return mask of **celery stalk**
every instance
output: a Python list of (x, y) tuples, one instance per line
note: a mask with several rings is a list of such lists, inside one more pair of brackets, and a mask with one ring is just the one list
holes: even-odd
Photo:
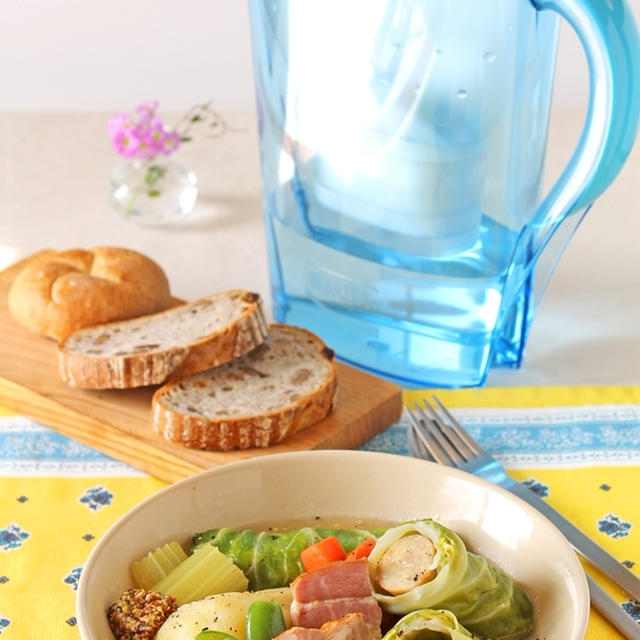
[(150, 552), (141, 559), (133, 563), (130, 569), (133, 577), (138, 587), (145, 589), (150, 590), (152, 586), (160, 581), (185, 560), (187, 556), (182, 547), (178, 542), (172, 541)]
[(154, 585), (151, 590), (162, 593), (172, 595), (176, 598), (178, 605), (197, 600), (216, 593), (247, 590), (248, 580), (232, 560), (223, 554), (215, 547), (209, 544), (205, 544), (182, 562), (167, 575)]

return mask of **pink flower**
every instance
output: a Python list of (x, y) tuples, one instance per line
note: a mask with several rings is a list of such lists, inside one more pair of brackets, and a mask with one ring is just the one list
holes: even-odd
[(138, 139), (132, 130), (123, 127), (113, 132), (112, 137), (112, 145), (115, 151), (124, 157), (136, 157), (140, 144)]
[(113, 137), (114, 134), (123, 129), (129, 129), (133, 128), (134, 124), (133, 120), (128, 114), (124, 113), (119, 113), (110, 117), (108, 123), (108, 129), (109, 135)]
[(162, 151), (165, 134), (165, 129), (161, 121), (158, 119), (157, 121), (144, 128), (143, 133), (143, 138), (146, 144), (157, 153)]
[(162, 146), (161, 150), (164, 155), (169, 155), (175, 151), (179, 147), (181, 140), (180, 136), (176, 131), (165, 130), (165, 134), (162, 141)]
[[(134, 157), (142, 159), (151, 159), (158, 154), (169, 155), (176, 151), (183, 140), (181, 134), (165, 126), (161, 117), (157, 115), (158, 101), (150, 100), (140, 103), (134, 110), (132, 114), (124, 113), (118, 113), (111, 116), (108, 121), (108, 132), (113, 147), (116, 152), (125, 157)], [(196, 112), (196, 116), (192, 115), (187, 127), (202, 118)]]
[(157, 155), (157, 151), (144, 139), (139, 139), (137, 148), (135, 153), (135, 157), (142, 159), (150, 159)]

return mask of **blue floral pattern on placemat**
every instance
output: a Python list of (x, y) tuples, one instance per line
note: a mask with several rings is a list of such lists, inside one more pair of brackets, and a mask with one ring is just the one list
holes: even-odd
[(17, 523), (12, 523), (0, 530), (0, 549), (6, 552), (7, 551), (21, 547), (25, 540), (29, 539), (30, 533), (24, 530)]
[(68, 476), (81, 475), (116, 475), (120, 476), (143, 475), (143, 473), (96, 450), (22, 416), (1, 416), (0, 421), (0, 474), (5, 476), (20, 475), (64, 475)]
[[(512, 468), (540, 468), (551, 467), (622, 464), (640, 464), (640, 405), (598, 405), (590, 407), (529, 408), (523, 409), (499, 408), (456, 409), (452, 412), (474, 439), (505, 465)], [(410, 424), (406, 411), (398, 423), (374, 437), (361, 448), (367, 450), (385, 451), (407, 455), (406, 430)]]
[(74, 567), (63, 579), (63, 583), (70, 585), (74, 592), (77, 590), (78, 583), (82, 572), (82, 567)]
[(616, 539), (628, 536), (632, 526), (631, 523), (625, 521), (615, 514), (609, 513), (598, 521), (598, 530), (612, 538)]
[(85, 504), (91, 511), (96, 511), (105, 506), (108, 506), (112, 502), (114, 495), (103, 486), (98, 486), (87, 489), (79, 499), (79, 502)]
[(534, 478), (528, 478), (521, 483), (528, 488), (540, 497), (545, 498), (549, 496), (549, 486), (545, 484)]
[[(574, 466), (600, 464), (640, 464), (640, 407), (633, 405), (603, 405), (590, 407), (569, 408), (487, 409), (455, 409), (455, 415), (470, 433), (490, 452), (508, 466), (521, 467)], [(140, 471), (22, 416), (0, 417), (0, 473), (6, 475), (45, 475), (50, 474), (73, 475), (141, 475)], [(406, 439), (408, 417), (405, 412), (398, 422), (380, 433), (363, 445), (360, 449), (409, 455)]]
[(472, 436), (504, 463), (512, 467), (537, 467), (588, 466), (600, 464), (640, 464), (640, 407), (636, 405), (596, 405), (579, 407), (556, 407), (513, 409), (509, 408), (493, 409), (456, 409), (455, 414)]
[(359, 448), (363, 450), (394, 453), (405, 455), (409, 455), (409, 453), (406, 436), (406, 432), (408, 424), (405, 418), (375, 436)]
[(636, 601), (632, 599), (629, 599), (621, 605), (624, 610), (635, 620), (640, 624), (640, 602)]

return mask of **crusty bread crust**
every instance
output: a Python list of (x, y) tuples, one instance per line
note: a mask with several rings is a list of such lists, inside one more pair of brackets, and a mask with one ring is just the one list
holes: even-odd
[[(181, 411), (170, 405), (168, 398), (172, 390), (181, 385), (202, 385), (201, 376), (195, 376), (164, 385), (155, 392), (152, 403), (153, 429), (167, 440), (195, 449), (219, 451), (271, 446), (326, 417), (333, 409), (336, 401), (338, 382), (334, 353), (316, 336), (303, 328), (277, 324), (271, 326), (270, 332), (284, 332), (314, 343), (315, 356), (319, 363), (327, 363), (322, 379), (314, 388), (298, 396), (295, 400), (269, 410), (252, 414), (250, 409), (242, 415), (196, 415), (192, 412)], [(222, 375), (232, 378), (234, 374), (252, 368), (241, 359), (228, 364)], [(247, 406), (251, 405), (252, 389), (247, 387)], [(242, 384), (241, 378), (235, 378), (235, 384)], [(310, 366), (310, 362), (302, 362), (303, 366)], [(206, 394), (208, 389), (203, 388), (201, 393)], [(262, 349), (269, 343), (268, 339)]]
[[(120, 389), (159, 384), (171, 379), (180, 378), (227, 362), (260, 345), (265, 339), (268, 329), (258, 294), (241, 290), (229, 290), (149, 316), (94, 327), (72, 334), (58, 345), (58, 366), (61, 378), (71, 386), (89, 389)], [(128, 353), (117, 353), (93, 354), (75, 349), (69, 343), (84, 337), (94, 337), (96, 344), (100, 343), (101, 336), (115, 330), (125, 334), (134, 327), (147, 325), (152, 317), (158, 322), (169, 321), (179, 313), (195, 309), (223, 296), (236, 306), (235, 318), (226, 325), (216, 327), (203, 337), (188, 343), (159, 349), (157, 345), (142, 345)], [(179, 323), (175, 330), (180, 332)]]
[(145, 255), (129, 249), (113, 247), (96, 247), (90, 250), (74, 249), (63, 251), (47, 251), (28, 263), (15, 279), (9, 291), (8, 304), (10, 313), (17, 322), (31, 331), (59, 340), (73, 332), (86, 327), (158, 312), (171, 307), (171, 297), (167, 277), (159, 265)]

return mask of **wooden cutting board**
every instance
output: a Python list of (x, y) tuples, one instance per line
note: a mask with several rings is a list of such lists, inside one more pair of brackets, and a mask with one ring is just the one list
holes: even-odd
[(396, 421), (402, 410), (402, 391), (396, 385), (338, 362), (339, 390), (337, 407), (328, 418), (299, 432), (283, 442), (268, 448), (228, 452), (207, 452), (189, 449), (166, 441), (154, 433), (151, 424), (151, 399), (155, 386), (128, 390), (89, 391), (71, 388), (61, 381), (57, 372), (56, 349), (54, 341), (29, 332), (17, 324), (9, 314), (7, 304), (8, 289), (15, 276), (23, 266), (24, 261), (0, 272), (0, 405), (19, 412), (117, 459), (165, 480), (171, 482), (205, 469), (231, 461), (278, 452), (317, 449), (356, 448)]

